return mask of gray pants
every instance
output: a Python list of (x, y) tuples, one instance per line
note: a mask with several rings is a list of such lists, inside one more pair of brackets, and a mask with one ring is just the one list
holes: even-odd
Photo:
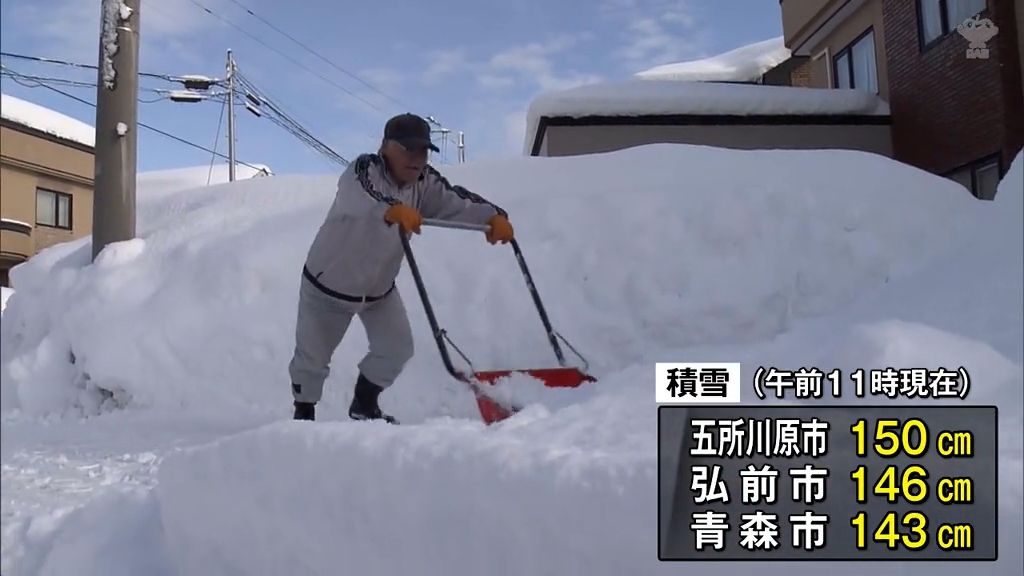
[(329, 373), (332, 355), (344, 336), (354, 316), (358, 316), (366, 331), (369, 349), (358, 365), (359, 371), (372, 382), (384, 388), (391, 385), (411, 358), (414, 350), (411, 330), (405, 308), (397, 287), (382, 299), (367, 303), (347, 302), (323, 293), (302, 276), (298, 309), (295, 352), (289, 366), (294, 400), (302, 402), (317, 402), (321, 399), (324, 383)]

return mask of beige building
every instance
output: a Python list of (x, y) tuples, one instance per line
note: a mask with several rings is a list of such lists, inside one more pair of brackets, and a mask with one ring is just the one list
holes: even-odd
[(888, 72), (884, 49), (882, 0), (780, 0), (785, 41), (795, 57), (809, 58), (802, 65), (807, 68), (802, 71), (810, 87), (823, 88), (854, 88), (876, 93), (885, 100), (889, 100)]
[(91, 234), (94, 172), (94, 130), (86, 124), (5, 94), (0, 107), (0, 206), (0, 285), (9, 286), (9, 270), (47, 247)]
[(887, 105), (877, 95), (742, 83), (644, 80), (584, 86), (542, 96), (535, 100), (528, 111), (525, 153), (534, 156), (564, 156), (607, 152), (644, 145), (666, 143), (704, 145), (736, 149), (850, 149), (891, 156), (890, 122)]
[(737, 149), (850, 149), (892, 156), (889, 108), (876, 91), (840, 92), (826, 89), (806, 91), (811, 64), (809, 56), (795, 56), (782, 37), (750, 44), (706, 59), (656, 67), (636, 74), (632, 80), (579, 87), (542, 95), (534, 100), (528, 113), (525, 153), (537, 156), (560, 156), (606, 152), (648, 144), (669, 143), (704, 145)]

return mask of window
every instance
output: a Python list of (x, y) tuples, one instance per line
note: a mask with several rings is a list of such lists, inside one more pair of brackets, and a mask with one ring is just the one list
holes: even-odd
[(949, 178), (960, 184), (973, 193), (973, 171), (969, 166), (949, 174)]
[(998, 160), (993, 160), (977, 168), (975, 172), (975, 195), (982, 199), (990, 200), (994, 199), (1000, 180), (1000, 169)]
[(71, 214), (72, 202), (71, 195), (39, 188), (37, 194), (36, 224), (40, 225), (71, 230), (72, 226)]
[(869, 29), (866, 33), (836, 55), (833, 62), (835, 73), (834, 84), (835, 88), (850, 88), (862, 90), (878, 94), (878, 80), (873, 29)]
[(835, 68), (836, 72), (836, 88), (852, 88), (852, 76), (849, 71), (850, 69), (850, 57), (848, 53), (844, 53), (836, 58)]
[(987, 5), (986, 0), (918, 0), (918, 13), (922, 46), (926, 48), (950, 33), (956, 30), (957, 26), (963, 22), (986, 9)]
[(949, 173), (947, 177), (961, 184), (977, 198), (985, 200), (990, 200), (994, 199), (1000, 180), (1000, 163), (998, 154), (975, 162)]

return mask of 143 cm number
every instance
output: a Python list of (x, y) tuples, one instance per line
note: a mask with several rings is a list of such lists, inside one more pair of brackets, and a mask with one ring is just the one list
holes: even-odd
[[(889, 512), (884, 517), (873, 533), (873, 541), (881, 543), (885, 543), (888, 549), (894, 550), (901, 544), (909, 550), (918, 550), (924, 548), (928, 542), (927, 524), (928, 520), (924, 514), (919, 512), (910, 512), (900, 517), (896, 512)], [(862, 550), (867, 548), (867, 516), (863, 511), (851, 519), (851, 523), (856, 529), (856, 547)], [(901, 532), (900, 527), (908, 529), (907, 532)]]

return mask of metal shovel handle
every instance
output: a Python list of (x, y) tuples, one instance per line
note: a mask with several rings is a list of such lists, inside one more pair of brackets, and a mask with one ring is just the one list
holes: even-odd
[[(518, 243), (515, 239), (511, 239), (511, 244), (520, 269), (523, 275), (532, 298), (542, 321), (546, 334), (555, 354), (560, 366), (567, 366), (565, 356), (558, 342), (559, 335), (554, 331), (541, 300)], [(425, 218), (421, 224), (427, 226), (489, 232), (491, 227), (486, 225), (458, 222), (440, 219)]]
[(422, 224), (425, 226), (429, 226), (445, 228), (459, 229), (479, 231), (486, 233), (490, 231), (490, 226), (477, 224), (459, 222), (440, 219), (424, 218)]

